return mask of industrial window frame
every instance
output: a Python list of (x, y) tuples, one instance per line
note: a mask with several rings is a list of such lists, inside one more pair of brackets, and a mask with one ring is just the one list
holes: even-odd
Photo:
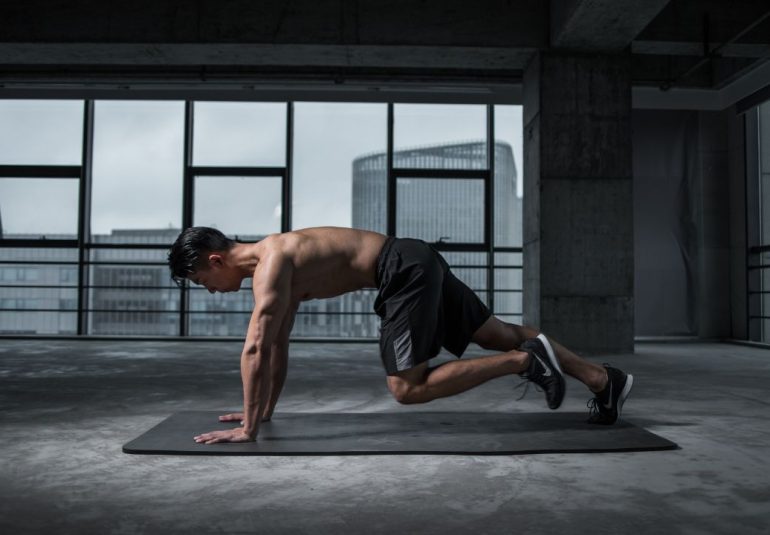
[[(22, 261), (0, 260), (0, 265), (18, 264), (33, 265), (52, 264), (77, 266), (77, 311), (77, 319), (76, 336), (97, 336), (87, 331), (89, 315), (101, 311), (88, 308), (89, 291), (102, 287), (89, 284), (90, 266), (103, 264), (116, 265), (122, 262), (103, 262), (90, 260), (90, 252), (97, 249), (117, 249), (168, 250), (168, 244), (157, 244), (92, 242), (90, 233), (91, 199), (94, 135), (95, 99), (78, 99), (84, 101), (82, 155), (81, 166), (0, 165), (0, 177), (35, 177), (79, 179), (78, 230), (77, 239), (0, 239), (0, 252), (5, 248), (64, 248), (77, 249), (77, 262)], [(248, 167), (194, 166), (192, 158), (194, 115), (194, 103), (208, 100), (204, 99), (168, 99), (185, 102), (184, 129), (184, 162), (182, 206), (182, 228), (192, 226), (195, 176), (205, 175), (280, 176), (282, 180), (282, 211), (281, 232), (291, 230), (294, 100), (286, 101), (286, 158), (284, 167)], [(522, 289), (495, 289), (495, 269), (523, 269), (523, 265), (495, 264), (495, 253), (523, 253), (523, 247), (494, 246), (494, 202), (493, 183), (495, 171), (494, 103), (486, 103), (487, 117), (486, 141), (487, 145), (487, 165), (485, 170), (460, 171), (464, 178), (477, 178), (485, 182), (484, 244), (434, 243), (438, 251), (487, 252), (487, 288), (474, 291), (487, 291), (489, 308), (496, 314), (503, 316), (520, 316), (523, 311), (497, 311), (494, 305), (494, 293), (523, 293)], [(393, 168), (393, 108), (397, 101), (387, 102), (387, 227), (389, 235), (395, 235), (396, 213), (396, 182), (399, 177), (420, 178), (449, 178), (458, 170)], [(178, 333), (179, 337), (189, 337), (190, 303), (190, 286), (186, 284), (179, 289)], [(374, 314), (370, 311), (355, 312), (337, 311), (320, 313), (306, 312), (307, 315)], [(136, 265), (166, 266), (161, 262), (130, 261), (125, 264)], [(135, 339), (154, 339), (158, 336), (131, 336)], [(44, 312), (47, 310), (25, 309), (24, 312)], [(14, 335), (0, 333), (0, 337), (13, 337)], [(0, 284), (0, 288), (19, 287)], [(145, 311), (165, 314), (169, 311)], [(227, 312), (242, 314), (241, 310)], [(0, 309), (5, 312), (14, 311), (10, 309)], [(68, 337), (60, 334), (54, 337)]]

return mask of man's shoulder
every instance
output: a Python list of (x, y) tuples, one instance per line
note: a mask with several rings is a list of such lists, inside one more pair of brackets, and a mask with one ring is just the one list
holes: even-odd
[(286, 256), (295, 261), (302, 263), (311, 259), (317, 260), (326, 257), (334, 257), (342, 254), (353, 258), (370, 252), (377, 254), (388, 236), (371, 231), (340, 227), (312, 227), (283, 233), (270, 235), (260, 242), (260, 257), (265, 258), (269, 256)]

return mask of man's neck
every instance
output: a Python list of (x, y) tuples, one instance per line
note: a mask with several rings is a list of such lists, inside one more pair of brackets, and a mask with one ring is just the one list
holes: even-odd
[(252, 277), (255, 269), (259, 262), (259, 258), (258, 243), (237, 243), (228, 253), (228, 258), (232, 265), (236, 267), (243, 278)]

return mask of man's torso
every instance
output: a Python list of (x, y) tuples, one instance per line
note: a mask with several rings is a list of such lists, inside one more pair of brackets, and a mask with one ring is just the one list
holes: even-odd
[[(260, 257), (277, 251), (289, 258), (293, 266), (291, 302), (296, 303), (306, 300), (333, 297), (363, 288), (372, 288), (376, 286), (375, 276), (377, 258), (387, 238), (385, 235), (368, 231), (335, 227), (317, 227), (268, 236), (258, 244)], [(259, 264), (255, 271), (255, 278), (260, 270)]]

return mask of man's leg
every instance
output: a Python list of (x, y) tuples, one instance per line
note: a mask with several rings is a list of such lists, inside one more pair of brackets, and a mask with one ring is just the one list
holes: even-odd
[[(608, 425), (615, 423), (630, 392), (634, 381), (633, 376), (609, 365), (599, 366), (581, 358), (554, 341), (548, 340), (563, 371), (584, 383), (595, 395), (589, 402), (590, 414), (589, 423)], [(534, 329), (503, 322), (492, 315), (474, 334), (473, 341), (488, 349), (503, 350), (512, 347), (520, 347), (526, 341), (531, 349), (532, 339), (539, 335)]]
[(448, 362), (433, 368), (428, 368), (426, 361), (413, 368), (387, 376), (388, 387), (396, 400), (404, 404), (423, 403), (436, 399), (458, 394), (500, 376), (522, 373), (527, 369), (530, 358), (528, 353), (515, 350), (503, 354)]
[[(529, 327), (506, 323), (493, 316), (488, 319), (474, 334), (472, 340), (483, 348), (492, 350), (505, 351), (515, 348), (519, 348), (524, 341), (535, 337), (540, 333)], [(551, 344), (562, 368), (565, 373), (577, 379), (583, 383), (594, 393), (602, 391), (607, 383), (607, 373), (605, 368), (584, 359), (573, 353), (557, 342), (549, 338)]]
[[(483, 348), (507, 352), (496, 355), (451, 361), (434, 368), (428, 368), (427, 363), (423, 363), (414, 368), (388, 376), (388, 386), (394, 397), (401, 403), (424, 403), (432, 400), (457, 394), (478, 386), (491, 379), (505, 375), (520, 374), (528, 369), (530, 361), (530, 354), (516, 349), (527, 339), (536, 337), (539, 333), (531, 328), (506, 323), (493, 316), (488, 319), (473, 335), (472, 340)], [(607, 372), (604, 368), (579, 357), (559, 344), (551, 341), (552, 346), (562, 368), (566, 373), (578, 379), (594, 392), (602, 391), (607, 382)]]

